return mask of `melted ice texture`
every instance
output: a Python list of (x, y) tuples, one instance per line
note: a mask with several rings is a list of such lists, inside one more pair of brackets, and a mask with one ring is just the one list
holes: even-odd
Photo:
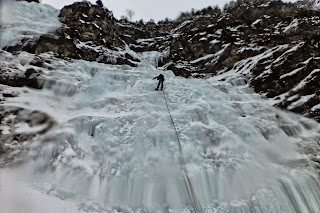
[[(10, 99), (5, 104), (40, 110), (48, 113), (58, 122), (57, 126), (47, 134), (26, 145), (27, 149), (22, 156), (24, 161), (23, 176), (32, 177), (22, 181), (29, 186), (14, 184), (14, 190), (7, 185), (13, 181), (10, 177), (10, 172), (0, 169), (0, 203), (4, 210), (20, 212), (41, 212), (45, 210), (58, 212), (194, 212), (184, 181), (177, 140), (164, 99), (165, 95), (180, 138), (187, 171), (197, 199), (201, 205), (203, 212), (266, 213), (318, 212), (320, 205), (320, 184), (318, 175), (305, 150), (317, 145), (316, 140), (319, 135), (320, 128), (318, 124), (308, 119), (279, 110), (271, 106), (250, 88), (243, 78), (231, 72), (208, 79), (188, 79), (174, 76), (170, 70), (163, 71), (156, 68), (157, 61), (163, 54), (156, 52), (146, 52), (139, 55), (127, 49), (128, 53), (142, 59), (140, 65), (135, 68), (127, 66), (109, 65), (79, 60), (54, 64), (55, 72), (48, 72), (46, 77), (57, 80), (55, 84), (45, 85), (44, 90), (23, 89), (28, 92)], [(164, 93), (154, 90), (157, 82), (151, 79), (161, 73), (165, 74)], [(10, 60), (26, 60), (31, 56), (25, 52), (15, 57), (11, 56)], [(22, 196), (15, 192), (22, 192), (29, 196)], [(72, 202), (67, 208), (64, 203)]]

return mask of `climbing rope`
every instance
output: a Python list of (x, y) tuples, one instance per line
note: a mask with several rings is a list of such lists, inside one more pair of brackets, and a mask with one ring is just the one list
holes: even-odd
[(202, 207), (201, 204), (197, 198), (193, 187), (187, 172), (184, 159), (182, 148), (178, 132), (169, 108), (166, 96), (164, 91), (162, 91), (166, 104), (169, 115), (171, 119), (171, 121), (175, 131), (178, 143), (180, 155), (180, 162), (183, 171), (185, 184), (188, 192), (189, 197), (192, 203), (194, 211), (197, 212), (197, 211), (200, 212), (202, 211)]
[[(195, 212), (200, 212), (202, 211), (202, 207), (200, 202), (197, 198), (192, 184), (187, 171), (184, 158), (183, 152), (179, 136), (177, 129), (170, 111), (167, 99), (164, 91), (162, 91), (163, 95), (167, 108), (171, 121), (173, 127), (175, 132), (179, 148), (180, 158), (180, 163), (183, 173), (185, 185), (189, 196), (189, 198), (192, 204), (193, 208)], [(149, 68), (152, 72), (156, 74), (156, 73), (152, 68), (144, 59), (140, 58)]]

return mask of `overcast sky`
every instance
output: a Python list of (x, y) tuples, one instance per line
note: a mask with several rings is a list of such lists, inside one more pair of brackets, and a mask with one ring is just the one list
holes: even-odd
[[(165, 19), (167, 17), (173, 19), (177, 17), (181, 11), (189, 11), (193, 8), (197, 9), (201, 9), (208, 6), (213, 6), (217, 5), (221, 8), (230, 0), (102, 0), (104, 6), (113, 12), (115, 17), (119, 18), (125, 14), (126, 9), (130, 9), (134, 11), (135, 15), (133, 16), (133, 20), (137, 20), (142, 19), (146, 21), (153, 19), (157, 21)], [(73, 4), (71, 3), (76, 2), (76, 0), (41, 0), (42, 3), (50, 4), (51, 5), (58, 9), (60, 9), (66, 5)], [(90, 0), (93, 4), (97, 0)], [(296, 0), (285, 0), (292, 2)]]

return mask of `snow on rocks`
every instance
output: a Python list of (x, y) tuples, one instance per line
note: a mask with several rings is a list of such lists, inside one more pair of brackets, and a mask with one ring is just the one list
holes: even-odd
[(298, 19), (294, 19), (289, 25), (284, 28), (283, 32), (286, 33), (291, 30), (294, 30), (298, 25)]

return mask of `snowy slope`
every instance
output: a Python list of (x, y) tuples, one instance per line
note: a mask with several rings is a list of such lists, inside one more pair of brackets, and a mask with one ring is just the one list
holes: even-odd
[[(316, 213), (320, 206), (320, 186), (318, 169), (319, 155), (320, 125), (314, 121), (277, 109), (251, 89), (243, 75), (257, 60), (237, 66), (233, 70), (208, 79), (188, 79), (175, 76), (171, 70), (166, 68), (156, 68), (160, 60), (167, 56), (167, 52), (150, 52), (136, 53), (127, 47), (124, 52), (140, 60), (136, 67), (125, 65), (109, 65), (81, 60), (64, 60), (49, 53), (38, 55), (25, 52), (14, 54), (4, 51), (0, 52), (2, 70), (9, 69), (13, 78), (20, 75), (25, 76), (28, 70), (33, 69), (40, 73), (41, 89), (0, 85), (3, 96), (0, 101), (0, 106), (7, 110), (15, 107), (30, 112), (41, 112), (56, 122), (49, 131), (39, 132), (41, 125), (24, 122), (15, 124), (17, 115), (13, 114), (1, 116), (0, 137), (15, 135), (14, 141), (1, 141), (0, 152), (0, 166), (10, 168), (0, 170), (0, 205), (3, 212), (41, 213), (45, 211), (64, 212), (193, 212), (195, 207), (202, 212), (277, 212), (282, 213), (305, 212)], [(154, 90), (157, 82), (151, 79), (161, 73), (166, 77), (164, 92)], [(18, 143), (19, 135), (23, 133), (36, 133), (28, 140)], [(181, 144), (180, 150), (169, 112), (172, 116)], [(185, 173), (190, 179), (190, 183), (186, 183)], [(41, 66), (37, 63), (39, 58), (44, 62)], [(195, 194), (190, 195), (191, 188)], [(3, 125), (4, 117), (7, 125)]]

